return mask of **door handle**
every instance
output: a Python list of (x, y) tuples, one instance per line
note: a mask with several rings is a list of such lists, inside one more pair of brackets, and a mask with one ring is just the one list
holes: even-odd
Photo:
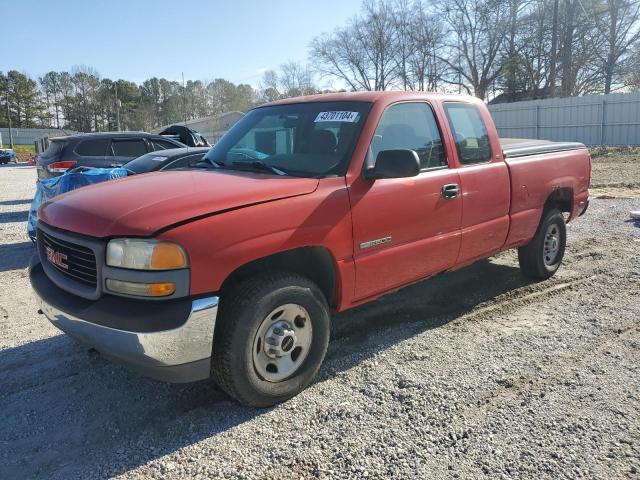
[(460, 189), (458, 184), (447, 184), (442, 187), (442, 197), (445, 199), (452, 199), (457, 198), (460, 194)]

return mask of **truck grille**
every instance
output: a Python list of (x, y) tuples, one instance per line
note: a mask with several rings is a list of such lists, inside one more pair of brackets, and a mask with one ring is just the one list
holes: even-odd
[(97, 286), (97, 277), (96, 258), (94, 252), (89, 248), (56, 238), (40, 229), (38, 229), (37, 241), (42, 261), (47, 261), (50, 266), (54, 268), (63, 275), (71, 279), (93, 287)]

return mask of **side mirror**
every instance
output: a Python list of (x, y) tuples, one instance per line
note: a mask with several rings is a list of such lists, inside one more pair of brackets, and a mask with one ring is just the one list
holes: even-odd
[(414, 150), (404, 149), (395, 149), (393, 150), (382, 150), (377, 154), (375, 165), (364, 172), (364, 177), (368, 179), (381, 179), (413, 177), (419, 174), (420, 170), (420, 163), (418, 155)]

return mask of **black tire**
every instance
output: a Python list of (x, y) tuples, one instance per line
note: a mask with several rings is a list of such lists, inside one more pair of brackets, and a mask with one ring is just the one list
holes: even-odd
[[(525, 276), (535, 279), (546, 279), (551, 277), (558, 269), (562, 261), (564, 255), (566, 243), (566, 227), (563, 215), (558, 209), (552, 209), (544, 212), (540, 224), (536, 233), (530, 243), (518, 249), (518, 257), (521, 270)], [(554, 227), (557, 229), (558, 236), (557, 243), (557, 253), (551, 261), (545, 261), (545, 238), (549, 229)]]
[[(284, 401), (298, 394), (313, 380), (319, 369), (326, 353), (330, 335), (330, 317), (327, 302), (321, 290), (307, 278), (296, 274), (283, 272), (263, 274), (247, 280), (234, 287), (222, 296), (219, 315), (215, 331), (212, 355), (212, 378), (224, 391), (242, 404), (254, 407), (268, 407)], [(254, 341), (259, 328), (265, 318), (275, 309), (282, 305), (294, 303), (305, 308), (309, 314), (313, 333), (307, 356), (291, 377), (274, 383), (266, 380), (260, 376), (254, 366), (253, 355)]]

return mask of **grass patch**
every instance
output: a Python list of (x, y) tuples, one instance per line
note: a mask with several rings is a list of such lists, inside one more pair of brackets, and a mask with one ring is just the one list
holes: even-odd
[[(16, 156), (18, 161), (26, 161), (35, 155), (35, 145), (14, 145), (14, 151), (16, 152)], [(2, 148), (10, 148), (8, 144)]]
[(597, 146), (589, 149), (592, 158), (615, 155), (636, 155), (640, 153), (640, 147), (632, 146)]

